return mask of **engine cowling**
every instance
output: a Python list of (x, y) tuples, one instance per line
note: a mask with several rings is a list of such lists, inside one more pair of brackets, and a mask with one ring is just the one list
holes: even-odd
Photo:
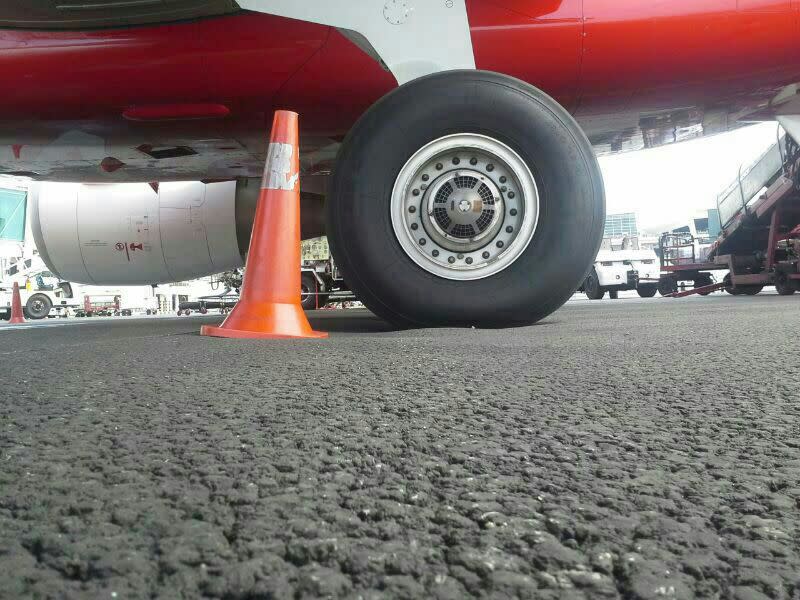
[[(261, 185), (261, 178), (206, 183), (200, 182), (125, 183), (114, 184), (34, 183), (29, 190), (30, 220), (33, 236), (42, 259), (55, 275), (67, 281), (99, 285), (137, 285), (176, 282), (218, 273), (242, 266), (248, 247)], [(308, 178), (303, 184), (309, 191), (301, 193), (301, 236), (306, 239), (324, 235), (324, 179)]]
[[(259, 186), (246, 182), (225, 181), (212, 183), (184, 182), (98, 185), (53, 183), (34, 184), (30, 194), (31, 222), (34, 238), (41, 256), (51, 271), (62, 279), (87, 284), (141, 285), (181, 281), (240, 267), (248, 241), (248, 229)], [(241, 221), (237, 230), (237, 203)]]

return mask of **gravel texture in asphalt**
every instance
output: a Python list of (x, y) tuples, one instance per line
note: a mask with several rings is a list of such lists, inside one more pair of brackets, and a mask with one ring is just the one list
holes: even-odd
[(312, 324), (333, 334), (329, 340), (265, 342), (212, 339), (197, 335), (200, 325), (220, 318), (96, 320), (0, 331), (0, 597), (83, 598), (386, 598), (713, 598), (743, 600), (800, 598), (800, 397), (798, 393), (800, 298), (728, 296), (704, 298), (573, 302), (537, 326), (510, 330), (394, 330), (365, 312), (315, 314)]

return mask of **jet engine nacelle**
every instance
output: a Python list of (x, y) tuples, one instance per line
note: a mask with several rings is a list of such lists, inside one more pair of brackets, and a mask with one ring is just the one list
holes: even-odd
[(40, 255), (53, 273), (64, 280), (87, 284), (141, 285), (181, 281), (241, 267), (249, 239), (249, 230), (260, 185), (255, 181), (244, 180), (208, 183), (187, 182), (96, 185), (53, 183), (35, 184), (30, 194), (31, 226)]

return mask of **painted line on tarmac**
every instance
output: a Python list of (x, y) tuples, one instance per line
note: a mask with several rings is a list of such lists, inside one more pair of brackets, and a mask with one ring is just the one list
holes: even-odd
[(86, 322), (71, 322), (67, 323), (57, 323), (35, 324), (9, 325), (4, 325), (0, 324), (0, 332), (9, 331), (26, 330), (31, 329), (52, 328), (68, 326), (86, 325)]

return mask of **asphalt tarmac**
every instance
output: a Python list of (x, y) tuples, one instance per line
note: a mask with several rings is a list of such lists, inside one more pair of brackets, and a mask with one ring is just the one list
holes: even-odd
[(0, 327), (0, 597), (5, 598), (576, 598), (712, 598), (744, 600), (800, 598), (800, 396), (798, 392), (800, 297), (714, 297), (702, 298), (573, 302), (537, 326), (508, 330), (393, 330), (363, 310), (316, 313), (312, 324), (333, 334), (328, 341), (234, 341), (199, 337), (200, 324), (220, 322), (220, 317), (46, 321), (27, 328)]

